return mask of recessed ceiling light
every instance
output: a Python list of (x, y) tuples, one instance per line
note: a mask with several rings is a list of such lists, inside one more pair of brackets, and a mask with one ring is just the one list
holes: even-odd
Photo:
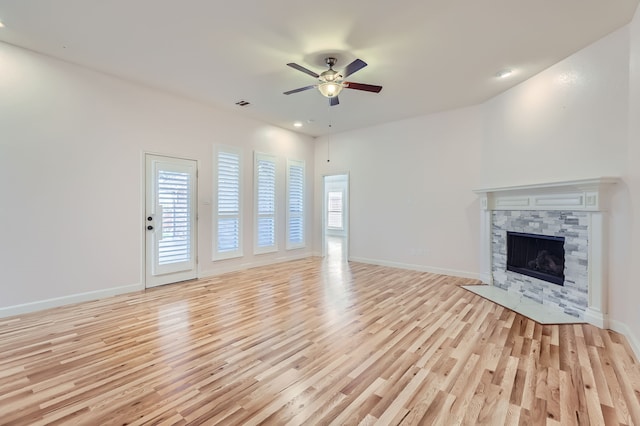
[(5, 26), (1, 20), (0, 22), (0, 28), (6, 27)]
[(298, 121), (296, 123), (295, 121), (293, 125), (295, 125), (293, 126), (299, 128), (303, 126), (303, 123)]
[(502, 70), (497, 72), (496, 75), (497, 78), (505, 78), (511, 75), (512, 75), (513, 71), (510, 69), (504, 69)]

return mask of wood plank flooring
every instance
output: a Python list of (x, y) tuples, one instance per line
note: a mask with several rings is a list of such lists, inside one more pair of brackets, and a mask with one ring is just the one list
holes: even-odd
[(543, 326), (458, 287), (473, 280), (355, 263), (345, 264), (310, 258), (26, 315), (0, 319), (0, 423), (15, 425), (71, 424), (105, 425), (180, 424), (373, 425), (455, 424), (640, 425), (640, 367), (623, 336), (588, 325), (547, 325)]

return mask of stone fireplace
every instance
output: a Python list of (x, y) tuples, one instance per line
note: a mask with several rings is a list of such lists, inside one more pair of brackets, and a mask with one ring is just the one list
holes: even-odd
[[(491, 212), (492, 258), (492, 273), (493, 285), (511, 292), (516, 292), (541, 304), (555, 307), (567, 314), (583, 320), (588, 303), (588, 241), (589, 215), (585, 212), (561, 211), (496, 210)], [(538, 233), (545, 236), (563, 238), (564, 256), (563, 279), (560, 287), (541, 278), (523, 274), (519, 271), (509, 271), (507, 264), (507, 240), (506, 236), (507, 232), (528, 233)]]
[[(505, 291), (509, 295), (538, 305), (540, 310), (565, 314), (579, 321), (584, 321), (603, 328), (607, 328), (607, 234), (608, 188), (618, 180), (614, 178), (597, 178), (580, 180), (508, 187), (478, 189), (474, 191), (481, 196), (481, 241), (482, 263), (481, 278), (484, 283)], [(507, 255), (517, 241), (526, 246), (525, 253)], [(528, 238), (538, 238), (535, 243)]]

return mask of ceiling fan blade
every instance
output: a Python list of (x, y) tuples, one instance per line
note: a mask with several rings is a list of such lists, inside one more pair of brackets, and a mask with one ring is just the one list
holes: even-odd
[(367, 63), (359, 59), (357, 59), (353, 61), (353, 62), (346, 66), (342, 74), (343, 78), (345, 78), (354, 73), (367, 66)]
[(345, 88), (365, 91), (378, 93), (382, 90), (382, 86), (350, 82), (344, 82), (344, 84)]
[(316, 87), (316, 85), (311, 85), (310, 86), (302, 87), (297, 89), (289, 90), (291, 91), (282, 92), (286, 95), (290, 95), (291, 94), (300, 92), (312, 89)]
[(319, 78), (319, 74), (316, 73), (302, 66), (295, 63), (288, 63), (287, 65), (295, 69), (310, 75), (315, 78)]
[(339, 104), (339, 101), (338, 96), (334, 96), (334, 97), (329, 98), (329, 102), (330, 106), (335, 106)]

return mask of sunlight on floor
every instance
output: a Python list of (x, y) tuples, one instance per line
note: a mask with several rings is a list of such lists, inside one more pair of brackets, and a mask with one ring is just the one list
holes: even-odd
[(327, 261), (332, 262), (342, 263), (347, 261), (346, 244), (346, 238), (338, 236), (332, 236), (326, 235), (327, 255)]

